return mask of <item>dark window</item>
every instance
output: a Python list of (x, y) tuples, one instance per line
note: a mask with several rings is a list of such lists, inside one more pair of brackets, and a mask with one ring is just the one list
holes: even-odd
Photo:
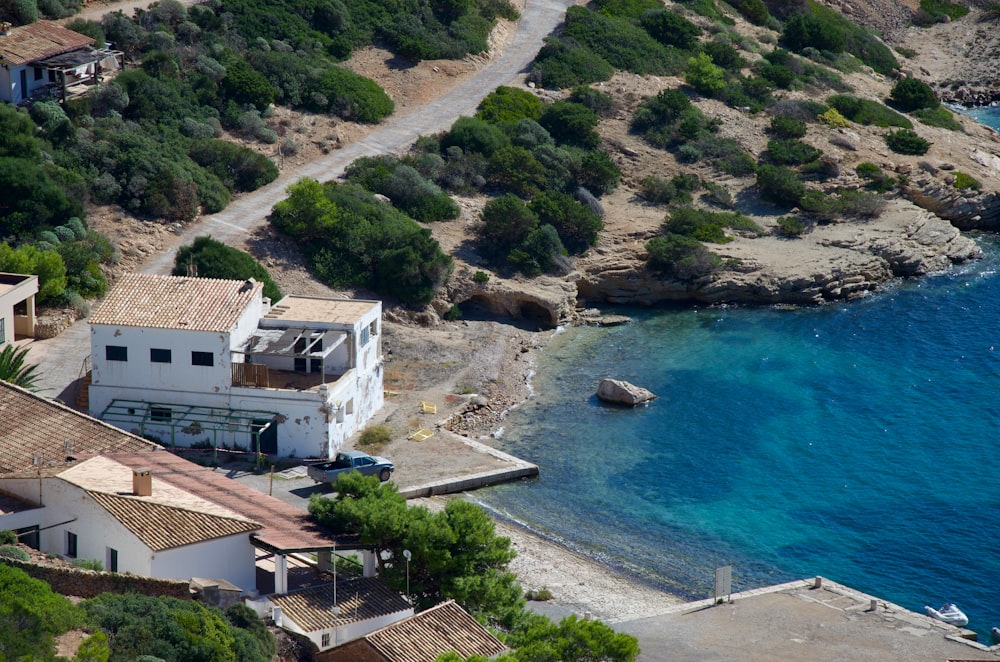
[(171, 363), (172, 359), (171, 354), (171, 350), (167, 349), (160, 349), (150, 348), (150, 361), (157, 363)]
[(78, 539), (76, 534), (71, 532), (67, 532), (67, 538), (66, 555), (74, 559), (77, 555), (78, 543)]
[(164, 407), (150, 407), (150, 418), (152, 421), (165, 422), (170, 421), (172, 417), (172, 412), (170, 408)]
[(108, 560), (107, 569), (112, 572), (118, 572), (118, 551), (112, 548), (108, 548)]
[(127, 361), (127, 347), (123, 346), (114, 346), (108, 345), (106, 348), (106, 360), (111, 361)]
[(37, 81), (42, 79), (43, 77), (43, 69), (35, 66), (34, 71), (34, 80)]
[(310, 359), (310, 372), (316, 373), (322, 371), (322, 359)]
[(0, 344), (6, 343), (5, 324), (5, 318), (0, 317)]
[(305, 338), (301, 337), (297, 338), (294, 344), (293, 350), (296, 354), (300, 354), (306, 352), (306, 344), (307, 342)]
[(307, 362), (305, 358), (294, 358), (294, 370), (297, 372), (306, 372)]
[(191, 358), (192, 365), (212, 367), (214, 365), (213, 354), (209, 352), (192, 351)]
[(56, 71), (52, 69), (48, 70), (48, 78), (49, 82), (56, 82)]

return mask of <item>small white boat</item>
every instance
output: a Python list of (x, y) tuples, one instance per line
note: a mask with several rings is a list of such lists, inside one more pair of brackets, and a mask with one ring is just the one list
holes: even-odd
[(994, 643), (1000, 642), (1000, 627), (992, 627), (991, 630), (991, 635)]
[(929, 606), (925, 606), (925, 613), (929, 616), (955, 626), (963, 627), (967, 625), (969, 621), (968, 617), (953, 603), (946, 603), (939, 609), (935, 609)]

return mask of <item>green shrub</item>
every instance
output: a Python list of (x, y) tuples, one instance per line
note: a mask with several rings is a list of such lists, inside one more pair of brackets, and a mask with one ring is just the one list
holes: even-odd
[(694, 238), (673, 234), (651, 238), (646, 245), (647, 255), (647, 266), (652, 270), (685, 281), (694, 280), (717, 271), (721, 264), (719, 256), (711, 252), (700, 242)]
[(0, 242), (0, 272), (27, 274), (33, 274), (39, 276), (39, 289), (37, 300), (39, 304), (55, 302), (62, 297), (66, 288), (66, 267), (60, 255), (54, 248), (42, 249), (30, 244), (22, 244), (15, 249), (5, 242)]
[(735, 25), (735, 20), (721, 10), (713, 0), (681, 0), (681, 3), (688, 9), (700, 15), (722, 24), (729, 25)]
[(638, 19), (646, 12), (652, 10), (658, 10), (662, 9), (662, 4), (657, 0), (598, 0), (595, 4), (601, 13), (606, 15), (634, 19)]
[(696, 143), (697, 147), (712, 166), (724, 173), (732, 176), (741, 177), (753, 174), (757, 168), (757, 162), (749, 152), (733, 139), (729, 138), (719, 138), (715, 136), (706, 136)]
[(357, 445), (362, 448), (383, 447), (391, 441), (391, 431), (389, 427), (385, 425), (377, 424), (365, 427), (358, 438)]
[(77, 568), (95, 571), (103, 571), (103, 566), (102, 562), (96, 559), (86, 559), (78, 558), (71, 561), (72, 565)]
[(897, 131), (891, 132), (885, 136), (885, 141), (888, 147), (893, 151), (901, 154), (912, 155), (922, 155), (926, 153), (932, 144), (911, 130), (905, 129), (901, 129)]
[(571, 40), (548, 38), (536, 57), (534, 61), (531, 78), (545, 89), (564, 89), (583, 84), (608, 80), (615, 74), (615, 68), (599, 55)]
[(459, 117), (441, 140), (441, 149), (445, 150), (453, 146), (459, 147), (465, 152), (476, 152), (490, 158), (498, 149), (509, 146), (509, 139), (499, 128), (480, 119), (469, 117)]
[(490, 277), (488, 273), (477, 269), (472, 278), (474, 283), (480, 284), (484, 284), (489, 281)]
[(696, 55), (688, 60), (688, 68), (685, 74), (685, 82), (700, 93), (706, 96), (712, 96), (725, 87), (725, 75), (723, 69), (713, 64), (710, 56), (703, 52)]
[(843, 215), (866, 219), (877, 218), (884, 210), (887, 203), (883, 196), (867, 191), (855, 191), (847, 190), (840, 193), (838, 201), (839, 212)]
[(700, 44), (700, 49), (711, 58), (713, 63), (718, 66), (727, 71), (737, 72), (748, 64), (746, 61), (732, 45), (723, 41), (711, 41)]
[(618, 185), (621, 177), (621, 170), (606, 152), (601, 150), (592, 150), (584, 154), (573, 174), (580, 185), (596, 195), (608, 193)]
[(282, 293), (266, 269), (249, 254), (206, 236), (196, 237), (192, 244), (182, 246), (176, 253), (172, 274), (178, 276), (187, 275), (193, 267), (197, 276), (207, 278), (237, 280), (247, 280), (252, 278), (263, 284), (263, 294), (276, 304), (282, 297)]
[(908, 77), (900, 80), (893, 86), (890, 92), (890, 99), (894, 102), (895, 106), (904, 112), (909, 112), (922, 109), (931, 109), (936, 108), (941, 104), (932, 88), (926, 83), (916, 78)]
[(617, 109), (617, 105), (613, 98), (608, 94), (587, 86), (577, 86), (571, 92), (569, 101), (580, 104), (588, 108), (599, 116), (604, 117), (609, 117), (613, 115)]
[(652, 37), (662, 44), (687, 50), (691, 50), (695, 47), (702, 32), (700, 28), (690, 21), (676, 13), (665, 9), (656, 9), (645, 12), (641, 17), (639, 23)]
[(253, 191), (275, 180), (278, 175), (278, 169), (272, 161), (262, 154), (243, 146), (222, 140), (207, 139), (193, 142), (188, 150), (188, 154), (194, 162), (215, 174), (228, 190), (235, 192)]
[(892, 126), (907, 129), (911, 129), (913, 125), (907, 118), (881, 103), (844, 94), (831, 96), (826, 102), (846, 118), (858, 124), (886, 127)]
[(982, 186), (980, 182), (972, 176), (966, 173), (960, 171), (955, 173), (955, 176), (953, 184), (954, 187), (961, 190), (980, 190)]
[(546, 105), (537, 122), (559, 143), (565, 143), (577, 145), (588, 149), (596, 146), (601, 140), (600, 135), (594, 130), (599, 122), (599, 117), (592, 110), (581, 104), (568, 101), (558, 101), (554, 103)]
[(868, 162), (863, 162), (856, 167), (855, 171), (858, 176), (868, 181), (868, 187), (878, 192), (885, 192), (891, 189), (895, 185), (895, 181), (891, 176), (887, 175), (875, 164)]
[(288, 188), (288, 197), (273, 208), (268, 220), (278, 230), (296, 239), (305, 253), (311, 270), (322, 281), (336, 287), (366, 286), (380, 294), (394, 297), (405, 303), (428, 303), (452, 267), (452, 259), (443, 253), (429, 232), (400, 211), (373, 198), (371, 194), (352, 184), (320, 183), (304, 178)]
[(39, 18), (39, 13), (37, 3), (33, 0), (0, 0), (0, 16), (5, 20), (9, 20), (16, 26), (26, 25), (37, 22)]
[(580, 253), (597, 243), (598, 234), (603, 227), (603, 222), (598, 214), (568, 194), (555, 191), (545, 191), (532, 199), (527, 207), (538, 217), (538, 223), (551, 225), (557, 232), (562, 245), (572, 254)]
[(836, 128), (844, 128), (850, 125), (850, 121), (843, 116), (836, 108), (830, 108), (818, 115), (818, 119), (829, 126)]
[(550, 271), (555, 267), (558, 256), (562, 255), (565, 251), (554, 228), (550, 225), (542, 225), (529, 233), (525, 238), (508, 256), (507, 260), (509, 265), (527, 276), (536, 276)]
[(482, 100), (477, 109), (476, 117), (490, 123), (507, 122), (512, 122), (522, 119), (538, 120), (542, 115), (543, 103), (537, 96), (526, 90), (504, 86), (500, 86)]
[(489, 200), (485, 205), (480, 217), (482, 225), (479, 231), (480, 252), (489, 259), (501, 263), (511, 251), (526, 238), (528, 234), (538, 226), (538, 216), (519, 198), (511, 193)]
[(675, 201), (682, 202), (689, 202), (691, 197), (689, 193), (678, 190), (676, 186), (671, 182), (663, 179), (654, 175), (648, 175), (641, 180), (639, 194), (643, 199), (653, 203), (668, 204)]
[(807, 132), (807, 126), (805, 122), (795, 118), (783, 115), (777, 115), (772, 117), (770, 124), (771, 132), (777, 137), (781, 139), (796, 139), (805, 136)]
[(796, 172), (785, 166), (775, 165), (762, 165), (756, 170), (757, 186), (763, 198), (779, 205), (790, 207), (797, 206), (805, 192), (805, 187)]
[(847, 38), (842, 26), (824, 16), (819, 16), (812, 13), (800, 13), (789, 18), (784, 24), (780, 41), (783, 45), (792, 50), (800, 51), (807, 47), (811, 47), (821, 51), (841, 52), (846, 49)]
[(965, 6), (945, 0), (920, 0), (920, 9), (930, 17), (933, 21), (938, 22), (943, 21), (945, 17), (951, 20), (956, 20), (968, 14), (970, 10)]
[(796, 237), (802, 235), (805, 230), (805, 225), (803, 221), (795, 217), (783, 216), (777, 219), (777, 224), (779, 233), (786, 236)]
[(771, 18), (766, 5), (763, 0), (737, 0), (734, 4), (735, 7), (745, 19), (754, 24), (762, 26), (766, 25), (770, 22)]
[(394, 112), (394, 104), (390, 97), (373, 81), (341, 67), (330, 67), (321, 73), (314, 90), (327, 99), (328, 103), (322, 110), (337, 115), (345, 120), (369, 123), (377, 123)]
[(6, 558), (28, 562), (30, 560), (30, 556), (26, 551), (15, 545), (9, 544), (0, 545), (0, 558)]
[(949, 109), (944, 106), (940, 106), (930, 109), (926, 108), (913, 111), (912, 115), (924, 124), (954, 131), (964, 131), (961, 123), (956, 120), (954, 115)]
[(12, 530), (0, 530), (0, 545), (15, 545), (18, 541), (18, 537), (16, 533)]
[(453, 305), (444, 313), (443, 318), (448, 321), (456, 321), (462, 318), (462, 314), (461, 310), (458, 305)]
[(768, 141), (767, 156), (771, 162), (782, 165), (801, 165), (815, 160), (822, 156), (822, 151), (806, 143), (796, 139), (773, 139)]
[(823, 222), (830, 222), (836, 220), (840, 214), (841, 210), (838, 199), (819, 190), (813, 189), (806, 189), (801, 196), (798, 203), (802, 210)]
[(686, 55), (683, 51), (672, 49), (658, 42), (640, 27), (633, 24), (626, 19), (606, 16), (578, 6), (573, 6), (567, 9), (563, 36), (567, 39), (572, 39), (594, 52), (615, 68), (640, 74), (675, 75), (683, 71)]

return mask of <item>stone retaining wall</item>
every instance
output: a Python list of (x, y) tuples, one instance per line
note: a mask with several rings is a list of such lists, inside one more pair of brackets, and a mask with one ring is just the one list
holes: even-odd
[(21, 569), (34, 578), (45, 581), (56, 593), (84, 598), (91, 598), (103, 593), (125, 593), (129, 592), (158, 597), (163, 596), (184, 599), (192, 599), (188, 581), (167, 580), (130, 575), (73, 568), (58, 568), (4, 558), (4, 563)]

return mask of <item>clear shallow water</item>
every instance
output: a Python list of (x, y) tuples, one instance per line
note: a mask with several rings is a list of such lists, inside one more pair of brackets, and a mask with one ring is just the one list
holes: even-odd
[[(732, 562), (736, 591), (819, 574), (917, 611), (949, 601), (959, 603), (984, 641), (1000, 619), (1000, 482), (996, 477), (1000, 387), (1000, 242), (983, 240), (987, 259), (922, 281), (904, 283), (860, 302), (797, 310), (746, 307), (625, 310), (636, 322), (612, 329), (570, 328), (557, 335), (541, 355), (533, 399), (510, 415), (500, 447), (541, 466), (540, 479), (476, 492), (482, 504), (597, 558), (693, 600), (711, 596), (714, 567)], [(629, 410), (601, 405), (593, 396), (600, 377), (615, 376), (649, 388), (662, 396), (647, 407)]]

